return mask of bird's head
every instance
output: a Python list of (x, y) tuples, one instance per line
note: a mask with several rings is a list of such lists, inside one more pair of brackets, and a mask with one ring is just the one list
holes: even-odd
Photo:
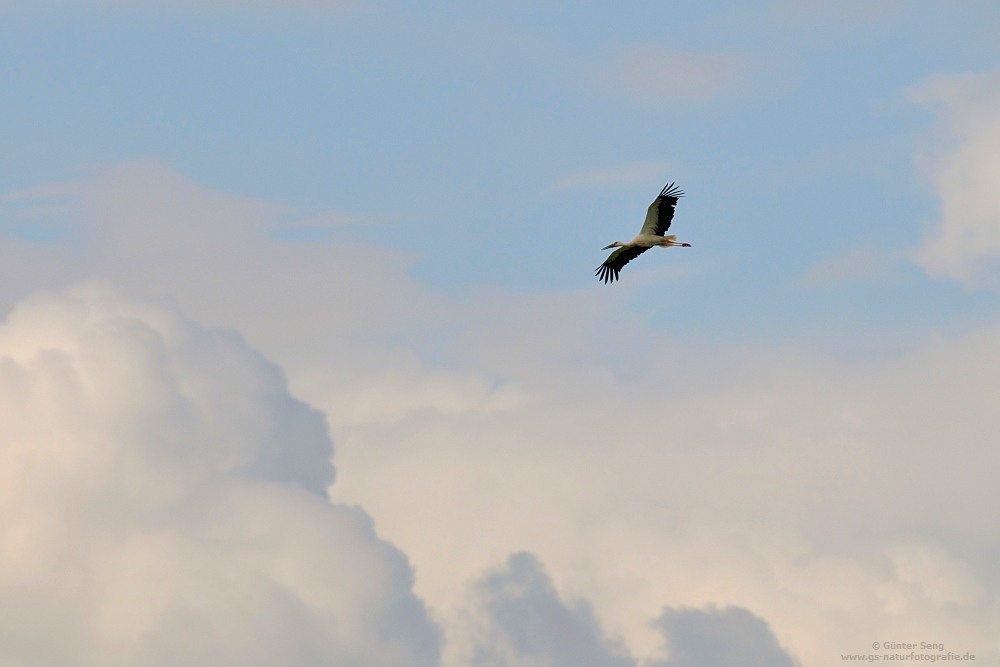
[(606, 250), (611, 248), (620, 247), (624, 246), (625, 244), (623, 242), (619, 241), (614, 241), (608, 245), (603, 248), (602, 249), (602, 250)]

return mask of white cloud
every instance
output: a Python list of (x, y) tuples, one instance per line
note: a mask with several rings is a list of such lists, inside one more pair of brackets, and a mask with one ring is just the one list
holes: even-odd
[(664, 610), (656, 624), (667, 639), (670, 655), (667, 660), (648, 663), (646, 667), (750, 667), (761, 665), (772, 667), (796, 667), (797, 663), (779, 646), (767, 623), (746, 609), (731, 606), (721, 609), (711, 607), (704, 609), (681, 608)]
[(232, 334), (203, 329), (166, 310), (127, 300), (101, 284), (84, 284), (66, 292), (38, 294), (19, 305), (0, 329), (0, 598), (0, 663), (21, 665), (142, 666), (189, 664), (240, 665), (437, 665), (439, 633), (411, 589), (412, 574), (404, 555), (375, 536), (371, 520), (360, 510), (329, 503), (324, 489), (332, 479), (331, 444), (321, 415), (288, 394), (282, 373)]
[[(361, 510), (328, 503), (323, 489), (332, 480), (331, 448), (321, 415), (287, 394), (282, 373), (232, 334), (204, 329), (163, 308), (129, 300), (102, 283), (89, 283), (58, 293), (40, 293), (18, 304), (0, 330), (0, 420), (5, 426), (0, 442), (0, 617), (5, 633), (0, 659), (26, 665), (73, 664), (88, 665), (257, 664), (436, 665), (439, 636), (411, 589), (411, 574), (404, 556), (374, 535), (371, 521)], [(623, 643), (607, 638), (586, 603), (565, 603), (535, 557), (520, 553), (474, 586), (476, 627), (453, 625), (456, 649), (473, 645), (475, 665), (636, 666)], [(53, 631), (64, 639), (57, 644), (46, 640)]]
[(939, 118), (940, 144), (925, 161), (929, 177), (940, 199), (940, 210), (927, 216), (934, 219), (913, 258), (932, 274), (957, 280), (969, 285), (1000, 286), (1000, 191), (996, 186), (1000, 171), (1000, 69), (985, 73), (939, 76), (930, 79), (912, 91), (913, 100), (936, 108)]
[(622, 52), (602, 73), (603, 79), (617, 89), (637, 99), (648, 102), (676, 101), (687, 102), (699, 102), (709, 100), (735, 91), (747, 89), (759, 73), (760, 64), (751, 57), (727, 54), (680, 51), (656, 47), (635, 47)]
[(621, 643), (605, 637), (588, 605), (582, 602), (568, 604), (562, 600), (536, 557), (525, 552), (511, 555), (504, 569), (490, 573), (476, 584), (476, 604), (483, 614), (482, 629), (469, 664), (493, 667), (528, 664), (539, 667), (635, 667), (635, 662)]
[[(737, 605), (766, 619), (779, 644), (806, 664), (823, 664), (877, 636), (920, 635), (946, 637), (954, 645), (988, 654), (992, 646), (988, 627), (1000, 619), (999, 584), (989, 567), (1000, 549), (982, 505), (994, 492), (990, 471), (1000, 464), (991, 433), (1000, 432), (1000, 421), (989, 403), (1000, 362), (996, 330), (925, 346), (896, 359), (852, 365), (787, 350), (711, 350), (637, 331), (626, 318), (610, 317), (625, 333), (598, 334), (600, 318), (589, 320), (571, 299), (525, 311), (521, 321), (496, 301), (489, 303), (506, 326), (490, 322), (462, 343), (462, 364), (505, 379), (533, 398), (503, 413), (413, 414), (404, 423), (356, 423), (337, 430), (343, 476), (333, 496), (363, 504), (418, 566), (418, 591), (441, 608), (462, 596), (460, 584), (512, 551), (529, 550), (545, 560), (559, 589), (590, 600), (601, 627), (625, 640), (636, 659), (656, 654), (660, 635), (645, 624), (664, 606)], [(608, 335), (598, 348), (581, 344), (581, 330), (592, 343)], [(940, 584), (932, 591), (914, 580)], [(416, 509), (408, 499), (424, 499)]]
[(640, 667), (744, 667), (766, 665), (777, 667), (794, 667), (798, 664), (780, 647), (765, 621), (740, 607), (664, 608), (652, 626), (663, 636), (666, 659), (639, 661), (631, 655), (622, 640), (606, 636), (589, 604), (581, 600), (568, 601), (558, 592), (536, 555), (522, 552), (511, 556), (503, 569), (491, 572), (478, 581), (474, 588), (473, 617), (478, 614), (479, 628), (464, 664), (498, 667), (510, 665), (531, 665), (535, 667)]

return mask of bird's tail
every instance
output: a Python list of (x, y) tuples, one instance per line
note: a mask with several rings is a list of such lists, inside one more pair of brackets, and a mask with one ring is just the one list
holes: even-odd
[(663, 237), (665, 238), (664, 239), (669, 242), (675, 242), (676, 240), (676, 235), (667, 235)]

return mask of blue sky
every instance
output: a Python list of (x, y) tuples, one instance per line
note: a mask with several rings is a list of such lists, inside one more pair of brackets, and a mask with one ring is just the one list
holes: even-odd
[[(367, 221), (329, 232), (413, 252), (413, 274), (444, 290), (493, 284), (526, 291), (589, 288), (601, 245), (632, 234), (661, 182), (677, 181), (689, 192), (678, 211), (676, 231), (698, 248), (685, 256), (644, 257), (639, 268), (677, 264), (691, 274), (667, 291), (651, 284), (628, 298), (661, 324), (708, 336), (735, 327), (772, 337), (828, 315), (876, 328), (932, 324), (924, 308), (972, 318), (996, 305), (994, 298), (935, 283), (897, 261), (876, 284), (804, 288), (800, 279), (813, 265), (867, 243), (887, 255), (912, 250), (936, 215), (936, 200), (915, 160), (930, 141), (933, 112), (908, 98), (908, 90), (933, 74), (986, 68), (997, 56), (991, 29), (1000, 18), (991, 3), (974, 3), (958, 11), (932, 3), (852, 5), (738, 3), (585, 5), (552, 2), (483, 8), (449, 3), (431, 8), (403, 3), (370, 3), (351, 10), (176, 6), (169, 3), (14, 3), (4, 15), (6, 191), (71, 176), (90, 166), (152, 156), (209, 186), (281, 202), (293, 220), (337, 211)], [(659, 81), (622, 83), (632, 53)], [(722, 58), (722, 73), (691, 71), (688, 55)], [(559, 187), (579, 175), (607, 173), (610, 181)]]
[[(239, 399), (273, 418), (274, 441), (295, 442), (313, 421), (287, 406), (304, 400), (327, 420), (337, 475), (329, 494), (337, 513), (352, 505), (375, 525), (335, 562), (360, 564), (365, 548), (412, 566), (414, 583), (389, 566), (367, 574), (412, 603), (405, 629), (429, 664), (462, 665), (470, 649), (488, 666), (533, 659), (557, 667), (573, 652), (557, 643), (531, 647), (531, 629), (496, 611), (511, 608), (567, 619), (607, 665), (671, 665), (662, 643), (698, 643), (682, 634), (686, 618), (725, 644), (744, 630), (761, 646), (807, 665), (834, 664), (834, 655), (894, 633), (1000, 656), (988, 628), (1000, 616), (991, 511), (996, 515), (994, 410), (1000, 243), (1000, 6), (993, 2), (782, 0), (731, 2), (411, 2), (400, 0), (0, 0), (0, 307), (9, 318), (3, 355), (43, 378), (47, 364), (24, 356), (36, 338), (66, 352), (98, 388), (104, 366), (198, 408), (209, 427), (159, 423), (155, 406), (111, 392), (102, 433), (129, 453), (133, 427), (151, 443), (183, 432), (203, 446), (249, 438), (258, 470), (277, 465), (233, 409), (209, 401), (197, 386), (239, 393), (241, 382), (279, 367), (288, 384)], [(632, 237), (657, 191), (671, 180), (684, 189), (672, 229), (691, 249), (652, 250), (631, 263), (612, 286), (593, 276), (609, 242)], [(102, 330), (124, 350), (145, 349), (147, 328), (167, 341), (136, 371), (134, 355), (85, 352)], [(225, 449), (163, 486), (231, 473)], [(209, 358), (234, 360), (206, 379), (175, 332)], [(290, 501), (279, 522), (319, 515)], [(82, 640), (77, 649), (97, 661), (111, 648)], [(330, 454), (309, 435), (302, 460)], [(925, 490), (940, 483), (949, 499), (935, 507)], [(184, 524), (177, 534), (200, 545), (200, 528)], [(124, 664), (159, 664), (152, 659), (116, 653)], [(238, 334), (239, 343), (213, 339), (215, 327)], [(114, 313), (135, 324), (119, 332)]]

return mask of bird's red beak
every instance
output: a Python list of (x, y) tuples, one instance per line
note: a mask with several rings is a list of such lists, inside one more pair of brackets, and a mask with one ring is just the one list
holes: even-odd
[(612, 243), (602, 248), (602, 250), (605, 250), (615, 247), (615, 243)]

